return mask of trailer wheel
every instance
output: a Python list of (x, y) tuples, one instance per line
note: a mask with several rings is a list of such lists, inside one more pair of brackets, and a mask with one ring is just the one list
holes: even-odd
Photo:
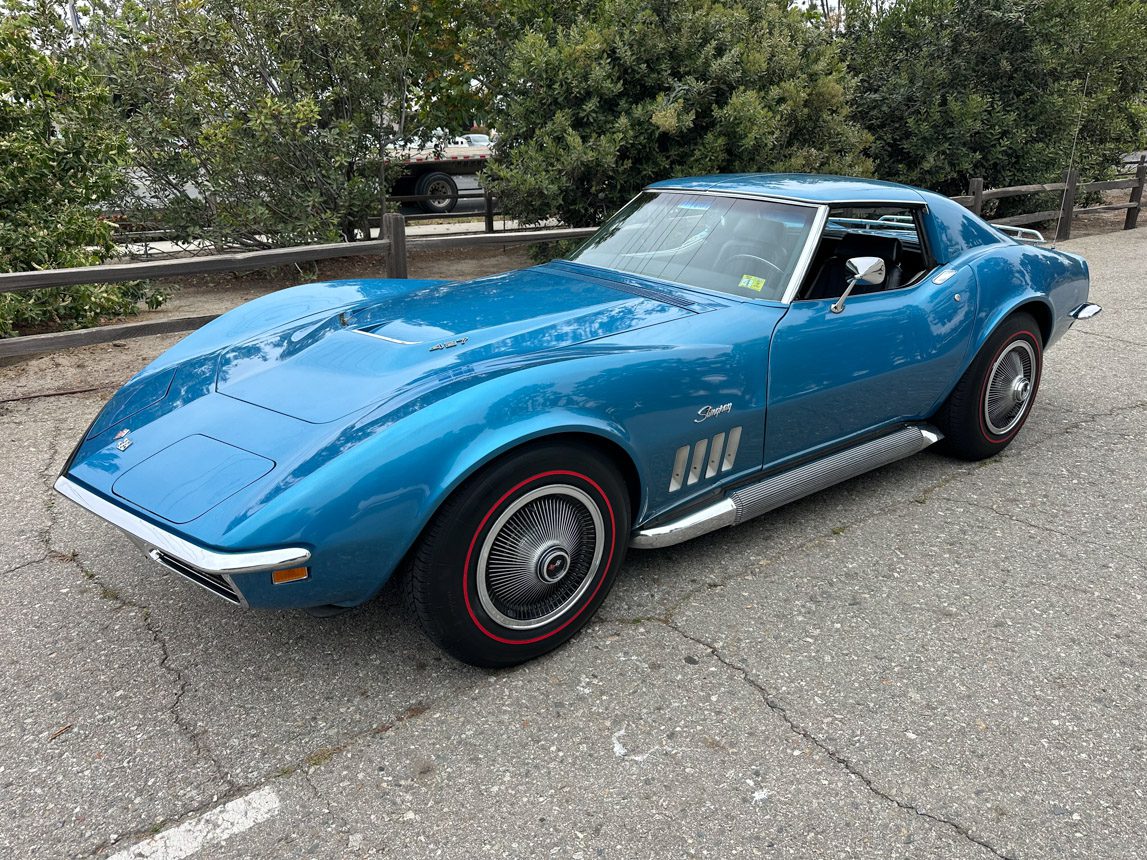
[(418, 205), (427, 213), (449, 213), (456, 207), (458, 196), (458, 188), (456, 183), (450, 175), (442, 172), (434, 172), (423, 175), (418, 181), (416, 187), (416, 195), (429, 195), (429, 199), (420, 201)]

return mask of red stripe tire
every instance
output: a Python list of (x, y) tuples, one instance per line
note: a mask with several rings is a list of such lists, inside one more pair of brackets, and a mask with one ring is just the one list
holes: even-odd
[(429, 637), (455, 657), (476, 666), (497, 667), (523, 662), (557, 647), (584, 626), (607, 595), (622, 561), (628, 541), (630, 519), (628, 490), (613, 463), (586, 446), (550, 443), (532, 446), (498, 461), (461, 486), (441, 508), (425, 532), (406, 572), (406, 599)]
[(945, 435), (942, 447), (953, 455), (965, 460), (981, 460), (999, 453), (1012, 441), (1026, 422), (1035, 401), (1042, 373), (1042, 338), (1037, 324), (1029, 314), (1020, 312), (1005, 319), (987, 340), (933, 420)]

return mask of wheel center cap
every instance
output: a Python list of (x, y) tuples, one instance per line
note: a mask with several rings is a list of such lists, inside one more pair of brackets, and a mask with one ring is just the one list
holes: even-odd
[(568, 572), (570, 565), (570, 557), (567, 551), (560, 547), (556, 547), (549, 550), (542, 555), (537, 564), (537, 575), (543, 581), (550, 584), (560, 581)]
[(1011, 388), (1012, 397), (1016, 403), (1024, 403), (1030, 397), (1031, 391), (1031, 381), (1021, 376), (1013, 381)]

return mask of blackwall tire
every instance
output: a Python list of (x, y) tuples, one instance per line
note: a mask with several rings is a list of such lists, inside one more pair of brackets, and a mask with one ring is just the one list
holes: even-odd
[(417, 195), (431, 195), (429, 200), (420, 201), (418, 205), (427, 213), (445, 214), (453, 211), (457, 204), (458, 198), (458, 187), (453, 177), (443, 172), (433, 172), (420, 177), (417, 183), (416, 190)]

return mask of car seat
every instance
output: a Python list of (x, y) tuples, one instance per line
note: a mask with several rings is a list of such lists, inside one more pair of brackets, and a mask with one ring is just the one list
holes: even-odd
[(831, 257), (825, 261), (804, 298), (810, 300), (836, 298), (842, 295), (851, 276), (846, 266), (847, 259), (865, 256), (878, 257), (885, 261), (886, 275), (883, 283), (876, 285), (858, 285), (853, 289), (852, 295), (897, 289), (902, 284), (903, 272), (901, 264), (902, 247), (899, 238), (859, 232), (848, 232), (840, 239)]

